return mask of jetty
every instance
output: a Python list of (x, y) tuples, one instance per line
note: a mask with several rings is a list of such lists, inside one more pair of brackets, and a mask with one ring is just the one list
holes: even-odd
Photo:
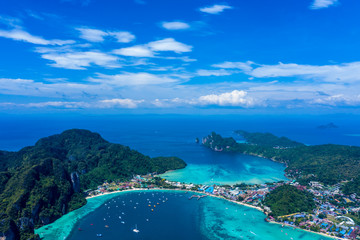
[(207, 196), (208, 195), (193, 195), (190, 197), (189, 198), (190, 201), (192, 198), (197, 198), (197, 200), (198, 200)]

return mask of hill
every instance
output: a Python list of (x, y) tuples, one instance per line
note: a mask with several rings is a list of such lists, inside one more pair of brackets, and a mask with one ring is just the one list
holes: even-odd
[(290, 185), (284, 185), (279, 187), (267, 194), (264, 203), (265, 205), (270, 207), (271, 211), (271, 215), (275, 217), (280, 216), (291, 214), (293, 213), (310, 212), (315, 208), (315, 203), (313, 197), (310, 193), (305, 191), (299, 190), (295, 187)]
[(257, 133), (252, 133), (241, 130), (236, 130), (235, 133), (241, 136), (245, 139), (248, 144), (271, 147), (290, 148), (295, 147), (304, 146), (304, 144), (294, 141), (290, 140), (289, 138), (283, 137), (278, 137), (270, 133), (261, 133), (255, 132)]
[(98, 134), (87, 130), (73, 129), (59, 134), (41, 139), (33, 146), (24, 148), (17, 152), (0, 152), (0, 213), (0, 232), (10, 239), (39, 239), (33, 233), (34, 228), (51, 223), (66, 213), (82, 206), (86, 203), (82, 190), (93, 188), (106, 181), (119, 180), (127, 180), (135, 174), (144, 174), (152, 172), (162, 173), (168, 170), (183, 168), (187, 165), (183, 160), (175, 157), (164, 158), (166, 157), (151, 158), (120, 144), (109, 143)]
[(231, 152), (236, 152), (258, 156), (268, 158), (278, 162), (286, 164), (286, 173), (288, 177), (294, 178), (300, 181), (308, 181), (312, 180), (322, 182), (326, 184), (334, 184), (344, 180), (349, 180), (360, 175), (360, 147), (331, 144), (307, 146), (301, 144), (297, 144), (291, 147), (278, 147), (279, 139), (275, 139), (273, 144), (270, 139), (274, 137), (268, 138), (269, 142), (261, 144), (238, 143), (232, 138), (225, 138), (215, 133), (213, 133), (203, 139), (203, 145), (214, 150), (219, 150)]

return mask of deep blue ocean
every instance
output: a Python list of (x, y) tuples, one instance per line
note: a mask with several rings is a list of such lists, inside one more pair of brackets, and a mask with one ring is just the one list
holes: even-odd
[[(0, 149), (14, 151), (33, 144), (40, 138), (59, 133), (67, 129), (76, 128), (86, 129), (100, 133), (106, 140), (128, 146), (152, 157), (159, 156), (177, 156), (185, 160), (188, 165), (184, 170), (175, 171), (163, 177), (182, 182), (211, 183), (231, 183), (238, 182), (257, 183), (284, 180), (284, 166), (266, 159), (237, 154), (229, 154), (214, 152), (196, 143), (195, 138), (201, 138), (214, 131), (224, 136), (231, 136), (238, 140), (242, 140), (232, 132), (238, 129), (249, 131), (268, 132), (307, 144), (325, 144), (330, 143), (360, 146), (360, 116), (349, 115), (307, 116), (302, 115), (270, 116), (264, 115), (248, 116), (235, 115), (203, 116), (173, 115), (108, 115), (104, 116), (66, 115), (55, 114), (44, 116), (4, 115), (0, 120)], [(325, 239), (296, 229), (284, 232), (279, 226), (263, 222), (264, 215), (258, 211), (216, 199), (206, 198), (201, 201), (190, 201), (180, 194), (159, 193), (158, 198), (167, 197), (169, 201), (160, 205), (153, 215), (147, 208), (147, 201), (153, 196), (136, 194), (120, 196), (115, 201), (127, 201), (129, 208), (122, 208), (121, 212), (117, 211), (113, 200), (107, 198), (96, 207), (82, 210), (85, 217), (76, 218), (77, 212), (61, 218), (66, 222), (71, 222), (69, 229), (73, 229), (70, 239), (95, 239), (97, 233), (104, 233), (104, 239), (263, 239), (267, 240), (274, 239)], [(61, 238), (55, 237), (56, 228), (63, 230), (63, 223), (55, 223), (49, 239), (61, 239), (68, 234), (62, 233)], [(324, 125), (333, 122), (338, 128), (319, 129), (318, 125)], [(119, 218), (122, 211), (126, 216), (128, 224), (122, 224)], [(134, 234), (131, 229), (138, 224), (142, 234)], [(104, 203), (111, 204), (111, 211)], [(85, 231), (77, 231), (78, 227)], [(137, 201), (141, 206), (136, 206)]]
[[(67, 129), (76, 128), (88, 129), (99, 133), (108, 141), (127, 145), (143, 153), (151, 156), (166, 155), (181, 155), (195, 150), (197, 146), (192, 144), (196, 137), (200, 138), (209, 134), (214, 131), (225, 136), (234, 136), (233, 131), (239, 129), (248, 131), (269, 132), (279, 136), (285, 136), (291, 139), (307, 144), (323, 144), (330, 143), (360, 146), (360, 115), (326, 115), (322, 116), (300, 115), (233, 115), (203, 116), (181, 115), (107, 115), (103, 116), (66, 114), (32, 115), (4, 115), (0, 116), (0, 149), (14, 151), (26, 146), (33, 145), (40, 138), (59, 133)], [(324, 125), (332, 122), (339, 128), (318, 129), (317, 126)]]

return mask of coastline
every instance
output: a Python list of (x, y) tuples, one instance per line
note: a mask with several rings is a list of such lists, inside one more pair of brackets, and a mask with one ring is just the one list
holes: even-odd
[[(85, 199), (92, 199), (88, 206), (87, 210), (80, 208), (69, 213), (64, 216), (53, 223), (44, 226), (35, 230), (36, 233), (40, 234), (41, 238), (47, 240), (54, 239), (57, 237), (61, 237), (57, 239), (67, 239), (71, 234), (74, 229), (75, 224), (91, 212), (95, 211), (99, 207), (104, 203), (104, 199), (111, 199), (113, 195), (124, 193), (136, 192), (153, 191), (165, 191), (188, 192), (205, 195), (211, 197), (220, 199), (257, 210), (265, 214), (262, 208), (245, 203), (227, 199), (222, 196), (218, 196), (207, 194), (200, 192), (192, 190), (180, 189), (162, 189), (158, 188), (152, 189), (133, 188), (131, 189), (115, 191), (88, 197)], [(345, 238), (340, 238), (335, 236), (331, 236), (324, 233), (319, 232), (315, 232), (308, 230), (285, 224), (286, 227), (293, 228), (302, 231), (315, 234), (320, 235), (329, 239), (335, 239), (339, 240)], [(284, 224), (272, 221), (266, 221), (270, 223), (282, 225)]]
[[(262, 208), (245, 203), (227, 199), (222, 196), (211, 195), (209, 194), (205, 194), (202, 192), (195, 191), (193, 190), (173, 189), (162, 189), (158, 188), (152, 189), (148, 189), (134, 188), (132, 189), (123, 190), (119, 191), (109, 192), (99, 195), (89, 197), (85, 198), (88, 199), (95, 198), (101, 196), (109, 195), (122, 192), (143, 191), (173, 191), (186, 192), (190, 192), (198, 194), (203, 194), (207, 196), (216, 198), (220, 199), (240, 205), (254, 209), (260, 211), (265, 214), (264, 210)], [(331, 236), (324, 233), (319, 232), (315, 232), (305, 229), (301, 229), (301, 228), (290, 225), (285, 224), (273, 221), (266, 221), (269, 223), (281, 225), (284, 225), (291, 228), (297, 229), (301, 231), (305, 231), (311, 233), (323, 236), (327, 238), (332, 239), (342, 240), (345, 238), (341, 238), (336, 236)]]
[[(302, 229), (297, 227), (294, 228), (296, 229), (304, 231), (311, 233), (317, 234), (325, 237), (333, 239), (343, 240), (346, 238), (342, 238), (335, 236), (331, 236), (324, 233), (318, 232), (314, 232), (306, 229)], [(277, 224), (279, 225), (283, 225), (289, 227), (295, 227), (291, 225), (290, 225), (277, 222), (273, 221), (268, 221), (268, 223)]]
[[(108, 195), (123, 192), (142, 191), (176, 191), (187, 192), (191, 192), (199, 194), (204, 194), (203, 192), (200, 192), (192, 190), (174, 189), (159, 189), (161, 188), (148, 189), (134, 188), (132, 189), (115, 191), (97, 195), (89, 197), (86, 197), (86, 199), (96, 198), (96, 197)], [(224, 200), (237, 204), (241, 205), (255, 209), (260, 210), (258, 211), (264, 212), (262, 208), (245, 203), (241, 202), (239, 202), (227, 199), (221, 196), (217, 196), (208, 194), (205, 194), (207, 196), (216, 198)]]

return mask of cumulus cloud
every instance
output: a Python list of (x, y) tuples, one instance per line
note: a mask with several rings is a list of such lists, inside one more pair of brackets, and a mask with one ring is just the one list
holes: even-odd
[(201, 96), (198, 100), (200, 104), (205, 105), (210, 105), (229, 106), (250, 107), (254, 105), (254, 101), (251, 97), (247, 97), (247, 92), (240, 90), (233, 90), (235, 91), (218, 94), (213, 94)]
[(80, 38), (84, 39), (91, 42), (103, 42), (105, 39), (105, 37), (111, 37), (115, 38), (119, 42), (124, 43), (128, 43), (134, 40), (135, 36), (129, 32), (123, 31), (105, 31), (97, 29), (91, 28), (76, 28), (76, 30), (80, 31)]
[(8, 38), (13, 40), (26, 42), (39, 45), (61, 45), (72, 44), (76, 42), (72, 40), (61, 40), (55, 39), (51, 40), (47, 40), (42, 37), (32, 35), (29, 33), (21, 29), (14, 29), (10, 30), (0, 30), (0, 37)]
[(338, 2), (338, 0), (314, 0), (314, 1), (310, 7), (310, 9), (315, 9), (328, 8), (330, 6), (336, 5)]
[(202, 12), (210, 14), (218, 14), (222, 12), (227, 9), (231, 9), (234, 8), (228, 5), (220, 5), (214, 4), (216, 5), (200, 8), (199, 10)]
[(127, 72), (123, 72), (125, 73), (113, 75), (97, 74), (97, 77), (93, 78), (89, 78), (89, 81), (99, 83), (103, 83), (115, 86), (129, 86), (150, 85), (154, 85), (172, 83), (178, 82), (182, 80), (178, 77), (173, 77), (169, 75), (153, 74), (145, 72), (133, 73)]
[(189, 29), (190, 27), (191, 26), (187, 23), (179, 21), (174, 21), (170, 22), (162, 22), (162, 27), (168, 30), (180, 30)]

